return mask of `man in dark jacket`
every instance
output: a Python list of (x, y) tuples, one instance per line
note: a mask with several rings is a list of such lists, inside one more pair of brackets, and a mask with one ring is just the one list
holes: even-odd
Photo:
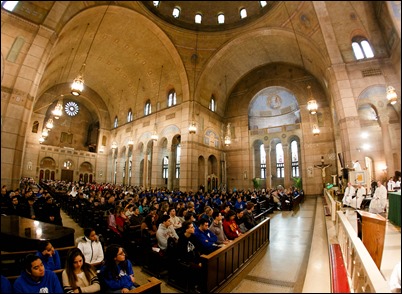
[(245, 227), (249, 230), (255, 226), (258, 224), (254, 218), (254, 216), (253, 212), (255, 204), (252, 202), (247, 202), (246, 207), (246, 208), (243, 212), (243, 218)]

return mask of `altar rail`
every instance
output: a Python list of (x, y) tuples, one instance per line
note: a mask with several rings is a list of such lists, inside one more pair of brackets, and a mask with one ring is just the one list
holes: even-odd
[(266, 218), (255, 227), (225, 246), (215, 251), (208, 255), (202, 255), (201, 258), (202, 265), (201, 284), (203, 288), (202, 293), (208, 292), (209, 293), (214, 292), (232, 277), (241, 268), (263, 247), (269, 244), (270, 224), (270, 218)]
[(350, 284), (351, 292), (358, 293), (390, 293), (389, 285), (388, 284), (361, 240), (357, 235), (357, 233), (350, 223), (345, 215), (342, 211), (337, 211), (336, 229), (338, 242), (340, 244), (348, 275), (350, 279)]
[[(336, 212), (341, 209), (340, 204), (337, 205), (337, 201), (335, 200), (333, 196), (333, 192), (331, 193), (326, 189), (324, 189), (324, 196), (326, 200), (327, 198), (327, 206), (326, 206), (329, 211), (328, 212), (331, 217), (331, 219), (334, 223), (336, 220)], [(331, 191), (333, 191), (332, 189)]]

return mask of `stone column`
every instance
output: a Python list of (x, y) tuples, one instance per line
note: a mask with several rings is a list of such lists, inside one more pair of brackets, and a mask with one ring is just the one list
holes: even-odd
[(152, 187), (161, 187), (162, 183), (161, 176), (161, 165), (160, 150), (157, 144), (157, 141), (154, 141), (153, 143), (151, 161), (151, 170), (152, 172), (150, 182)]
[(171, 191), (173, 190), (173, 186), (175, 173), (175, 158), (173, 148), (175, 147), (171, 146), (169, 147), (168, 148), (168, 181), (167, 188)]
[(282, 144), (284, 155), (284, 187), (287, 188), (291, 186), (292, 185), (291, 174), (291, 158), (289, 152), (289, 144)]
[(150, 150), (147, 148), (144, 154), (143, 174), (143, 184), (144, 188), (147, 188), (149, 183), (148, 182), (148, 162), (149, 154)]
[(271, 147), (269, 146), (267, 147), (264, 145), (265, 150), (266, 154), (266, 187), (267, 189), (272, 188), (272, 180), (271, 163)]
[(381, 114), (379, 118), (380, 122), (384, 152), (385, 159), (387, 167), (387, 179), (391, 176), (393, 176), (395, 171), (394, 166), (393, 155), (391, 141), (389, 129), (389, 117), (384, 113), (385, 114)]

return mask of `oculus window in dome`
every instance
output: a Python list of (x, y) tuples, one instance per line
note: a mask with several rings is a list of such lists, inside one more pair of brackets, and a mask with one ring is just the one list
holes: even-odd
[(66, 114), (70, 116), (74, 116), (78, 114), (79, 108), (77, 104), (77, 103), (70, 101), (71, 102), (67, 102), (65, 106), (65, 110)]

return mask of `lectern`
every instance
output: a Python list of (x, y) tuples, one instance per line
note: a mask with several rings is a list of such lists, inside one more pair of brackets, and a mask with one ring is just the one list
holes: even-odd
[(383, 252), (386, 224), (386, 219), (380, 215), (371, 213), (365, 211), (357, 210), (357, 220), (358, 236), (362, 241), (380, 271)]

